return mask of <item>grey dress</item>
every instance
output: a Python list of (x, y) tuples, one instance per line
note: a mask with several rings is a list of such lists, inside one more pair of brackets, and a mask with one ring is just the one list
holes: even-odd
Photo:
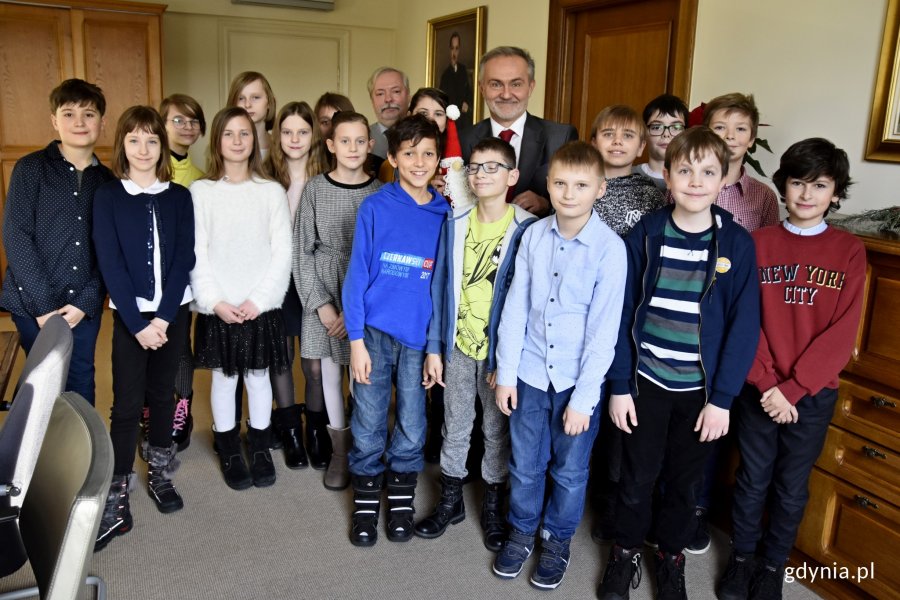
[(358, 208), (366, 197), (374, 193), (383, 184), (373, 177), (363, 184), (349, 185), (336, 182), (325, 173), (311, 179), (303, 191), (294, 224), (292, 273), (303, 309), (301, 336), (301, 357), (314, 359), (329, 357), (337, 364), (348, 365), (350, 360), (349, 341), (345, 338), (339, 340), (328, 336), (318, 316), (317, 309), (326, 304), (333, 304), (339, 313), (343, 313), (341, 293), (349, 262)]

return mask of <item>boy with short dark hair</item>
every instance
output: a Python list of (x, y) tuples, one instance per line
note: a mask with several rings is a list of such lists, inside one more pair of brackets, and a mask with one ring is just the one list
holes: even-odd
[[(376, 543), (380, 501), (386, 466), (389, 513), (387, 536), (390, 541), (408, 541), (413, 535), (414, 498), (418, 472), (423, 468), (423, 446), (425, 438), (425, 392), (422, 382), (426, 332), (432, 313), (430, 287), (441, 227), (450, 204), (429, 185), (440, 158), (440, 133), (435, 124), (422, 115), (410, 115), (387, 130), (388, 158), (398, 175), (398, 180), (365, 199), (358, 211), (351, 256), (343, 290), (344, 319), (351, 348), (351, 370), (355, 403), (351, 421), (353, 444), (349, 460), (355, 507), (349, 541), (358, 546), (370, 546)], [(396, 421), (388, 448), (388, 410), (391, 403), (392, 373), (396, 378)]]
[[(540, 589), (554, 589), (561, 583), (569, 562), (569, 546), (583, 513), (591, 450), (598, 431), (604, 375), (612, 359), (626, 276), (626, 259), (623, 241), (593, 213), (594, 200), (603, 195), (602, 160), (595, 148), (584, 142), (570, 142), (556, 151), (549, 164), (548, 188), (555, 213), (531, 226), (523, 236), (516, 259), (516, 269), (498, 329), (496, 402), (501, 411), (510, 417), (511, 438), (509, 536), (493, 564), (494, 575), (507, 579), (516, 578), (533, 549), (540, 524), (541, 558), (529, 582)], [(544, 496), (547, 471), (554, 482), (548, 496)]]
[(689, 538), (688, 528), (710, 443), (728, 432), (730, 406), (750, 368), (759, 331), (758, 292), (753, 242), (747, 232), (735, 224), (728, 212), (713, 205), (728, 171), (728, 149), (724, 141), (704, 126), (687, 130), (672, 141), (667, 148), (664, 174), (675, 204), (641, 219), (626, 240), (628, 255), (628, 281), (614, 361), (607, 375), (611, 392), (609, 411), (613, 423), (624, 432), (623, 459), (617, 511), (617, 536), (597, 595), (603, 600), (628, 598), (651, 521), (651, 495), (658, 476), (665, 485), (656, 530), (659, 546), (656, 571), (658, 599), (686, 599), (683, 550)]
[(755, 142), (759, 125), (759, 112), (752, 94), (730, 93), (712, 99), (704, 108), (704, 124), (726, 141), (730, 152), (729, 168), (725, 183), (715, 204), (732, 213), (735, 221), (751, 233), (757, 229), (778, 223), (779, 219), (776, 195), (769, 187), (749, 175), (743, 165), (744, 157)]
[[(795, 143), (784, 153), (773, 179), (790, 215), (782, 224), (754, 231), (761, 292), (761, 335), (755, 358), (742, 393), (735, 401), (736, 437), (741, 456), (734, 492), (732, 554), (716, 594), (723, 600), (753, 598), (765, 600), (782, 598), (784, 565), (793, 546), (809, 495), (807, 484), (813, 466), (821, 451), (837, 397), (839, 374), (851, 355), (859, 325), (867, 269), (865, 247), (854, 235), (828, 225), (823, 218), (845, 198), (850, 183), (848, 155), (823, 138), (812, 138)], [(768, 508), (768, 526), (762, 526), (763, 511)], [(754, 556), (762, 539), (761, 557), (757, 563)]]
[(663, 175), (665, 152), (669, 143), (687, 127), (689, 116), (689, 111), (683, 100), (675, 95), (663, 94), (653, 99), (645, 106), (642, 117), (648, 131), (648, 162), (635, 165), (633, 170), (650, 178), (661, 192), (665, 195), (666, 185)]
[(611, 105), (600, 111), (594, 121), (591, 132), (591, 144), (600, 152), (603, 162), (603, 173), (606, 179), (606, 193), (595, 201), (594, 208), (601, 220), (620, 236), (625, 237), (642, 216), (663, 207), (665, 203), (663, 195), (650, 178), (633, 170), (634, 163), (644, 150), (647, 136), (647, 127), (634, 110), (624, 105)]
[(502, 507), (507, 488), (509, 452), (508, 422), (496, 405), (493, 387), (496, 371), (495, 353), (501, 313), (512, 278), (517, 248), (526, 229), (538, 219), (517, 205), (506, 203), (507, 190), (516, 184), (519, 174), (512, 145), (498, 138), (486, 138), (474, 145), (467, 168), (469, 186), (477, 200), (477, 204), (449, 217), (442, 230), (432, 286), (433, 315), (429, 326), (424, 378), (427, 389), (436, 384), (444, 387), (445, 418), (443, 443), (441, 449), (441, 496), (434, 511), (416, 525), (415, 532), (419, 537), (434, 538), (443, 534), (449, 524), (459, 523), (466, 517), (461, 485), (468, 474), (466, 463), (476, 411), (475, 400), (480, 397), (483, 409), (484, 454), (481, 461), (481, 474), (485, 484), (481, 518), (485, 546), (495, 552), (499, 551), (506, 536)]
[(27, 355), (41, 328), (51, 315), (61, 314), (73, 330), (73, 351), (65, 389), (79, 393), (93, 405), (95, 396), (94, 357), (105, 295), (91, 239), (94, 191), (115, 176), (92, 153), (104, 125), (105, 99), (99, 87), (79, 79), (68, 79), (50, 93), (51, 122), (60, 137), (45, 148), (23, 157), (16, 164), (9, 182), (3, 234), (8, 264), (4, 280), (0, 306), (9, 311), (19, 332), (21, 345)]

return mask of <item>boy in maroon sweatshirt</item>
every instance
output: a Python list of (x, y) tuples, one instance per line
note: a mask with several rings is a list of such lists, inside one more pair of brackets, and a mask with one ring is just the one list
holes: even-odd
[[(782, 598), (783, 567), (795, 540), (808, 498), (808, 476), (822, 449), (836, 400), (839, 374), (851, 355), (860, 320), (867, 261), (863, 244), (851, 234), (828, 225), (824, 219), (830, 210), (838, 208), (850, 184), (847, 154), (825, 139), (814, 138), (795, 143), (785, 152), (773, 179), (790, 216), (783, 223), (754, 231), (761, 292), (761, 334), (756, 356), (742, 394), (734, 401), (733, 412), (741, 458), (734, 494), (732, 555), (716, 593), (720, 600)], [(770, 493), (769, 524), (764, 528), (761, 520)]]

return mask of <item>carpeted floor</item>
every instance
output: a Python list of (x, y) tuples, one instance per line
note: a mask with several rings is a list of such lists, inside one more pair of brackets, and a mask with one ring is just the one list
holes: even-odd
[[(208, 373), (198, 372), (195, 377), (195, 430), (191, 446), (180, 455), (182, 465), (174, 480), (186, 503), (183, 511), (168, 515), (158, 513), (145, 491), (146, 465), (137, 459), (140, 488), (131, 496), (134, 529), (92, 557), (89, 572), (107, 580), (110, 600), (189, 598), (193, 600), (310, 599), (352, 599), (389, 598), (393, 600), (429, 598), (460, 599), (540, 598), (549, 594), (529, 587), (528, 575), (538, 560), (533, 556), (522, 575), (514, 581), (500, 581), (489, 571), (493, 555), (483, 547), (478, 522), (481, 489), (474, 484), (465, 488), (468, 518), (434, 541), (417, 538), (403, 545), (386, 541), (382, 528), (377, 546), (365, 549), (353, 547), (347, 539), (351, 501), (350, 491), (330, 492), (321, 485), (322, 471), (285, 469), (280, 451), (273, 451), (279, 478), (273, 487), (235, 492), (224, 485), (212, 447)], [(595, 545), (589, 537), (589, 513), (573, 541), (571, 565), (556, 597), (593, 598), (609, 548)], [(715, 531), (711, 552), (701, 556), (687, 556), (687, 583), (689, 598), (714, 598), (714, 582), (727, 563), (728, 543), (724, 535)], [(111, 400), (110, 351), (111, 317), (106, 314), (98, 347), (98, 410), (107, 419)], [(421, 476), (416, 505), (419, 517), (429, 511), (436, 497), (439, 469), (431, 464)], [(653, 598), (654, 584), (652, 560), (644, 559), (642, 585), (630, 595), (636, 600)], [(28, 568), (0, 581), (0, 591), (23, 587), (33, 582)], [(819, 598), (798, 583), (785, 584), (785, 599), (796, 600)], [(8, 317), (0, 319), (0, 329), (12, 328)]]

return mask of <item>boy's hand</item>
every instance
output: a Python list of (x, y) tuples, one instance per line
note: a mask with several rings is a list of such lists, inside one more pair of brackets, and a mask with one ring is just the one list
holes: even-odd
[(57, 311), (67, 322), (71, 328), (76, 327), (84, 317), (85, 313), (80, 309), (68, 303)]
[(779, 424), (792, 423), (797, 422), (798, 414), (795, 407), (788, 401), (776, 386), (771, 388), (763, 393), (760, 402), (761, 406), (768, 416), (775, 422)]
[(443, 195), (445, 188), (446, 184), (445, 177), (442, 175), (438, 174), (431, 182), (432, 187), (439, 193)]
[(708, 403), (700, 413), (693, 431), (700, 432), (699, 442), (713, 441), (727, 434), (729, 429), (730, 411)]
[(591, 416), (583, 414), (568, 406), (563, 415), (564, 432), (567, 434), (565, 435), (576, 436), (581, 434), (589, 429)]
[(371, 373), (372, 363), (368, 352), (362, 339), (350, 341), (351, 356), (350, 363), (351, 375), (356, 383), (365, 384), (371, 384), (369, 377)]
[(340, 313), (326, 332), (328, 336), (340, 339), (347, 337), (347, 335), (343, 313)]
[(629, 423), (634, 427), (638, 426), (636, 415), (635, 405), (631, 394), (618, 395), (614, 394), (610, 396), (609, 407), (609, 414), (613, 423), (622, 431), (628, 433), (632, 433)]
[(214, 313), (223, 321), (228, 324), (236, 324), (243, 323), (244, 317), (238, 308), (226, 302), (222, 301), (214, 305)]
[(60, 314), (59, 311), (54, 311), (38, 317), (36, 319), (37, 324), (39, 328), (42, 328), (50, 317), (57, 314)]
[(501, 412), (508, 416), (517, 408), (517, 391), (516, 387), (510, 386), (497, 385), (495, 388), (495, 397), (496, 403)]
[(486, 376), (486, 381), (491, 390), (496, 388), (497, 371), (493, 371)]
[(442, 377), (443, 366), (440, 354), (432, 353), (427, 353), (423, 366), (423, 385), (426, 389), (430, 389), (436, 384), (445, 387)]
[(155, 350), (161, 347), (167, 340), (164, 334), (152, 324), (148, 324), (147, 326), (135, 335), (137, 340), (143, 349), (148, 349)]
[(244, 301), (241, 305), (237, 307), (238, 310), (241, 314), (244, 320), (255, 320), (260, 314), (260, 312), (256, 305), (249, 299)]
[(516, 204), (535, 215), (541, 217), (548, 215), (550, 211), (550, 205), (549, 200), (529, 190), (527, 190), (513, 197), (512, 203)]

